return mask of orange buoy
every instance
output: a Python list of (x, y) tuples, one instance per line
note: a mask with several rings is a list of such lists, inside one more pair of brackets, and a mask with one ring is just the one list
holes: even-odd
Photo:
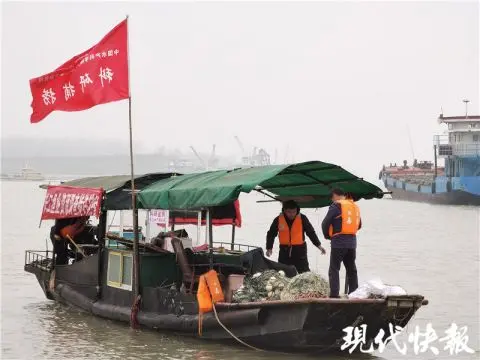
[(213, 303), (221, 302), (225, 302), (225, 297), (216, 271), (212, 269), (205, 274), (206, 281), (210, 292)]

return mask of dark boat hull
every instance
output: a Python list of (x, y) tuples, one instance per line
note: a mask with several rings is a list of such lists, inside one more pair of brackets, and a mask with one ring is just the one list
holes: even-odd
[(387, 186), (388, 191), (392, 192), (392, 198), (395, 199), (409, 201), (420, 202), (443, 205), (457, 205), (480, 206), (480, 196), (460, 190), (454, 190), (450, 192), (432, 193), (426, 193), (403, 190), (398, 188)]
[[(218, 319), (237, 337), (248, 344), (267, 350), (290, 352), (311, 352), (338, 351), (342, 345), (346, 327), (367, 324), (367, 346), (371, 345), (379, 330), (383, 329), (387, 337), (389, 333), (389, 323), (404, 327), (419, 308), (427, 303), (422, 296), (413, 295), (382, 299), (351, 300), (341, 299), (313, 299), (290, 302), (281, 301), (241, 304), (217, 304)], [(142, 293), (142, 299), (137, 317), (138, 323), (145, 328), (174, 332), (218, 342), (236, 342), (230, 333), (224, 330), (213, 313), (204, 314), (201, 337), (198, 326), (198, 307), (195, 296), (182, 293), (176, 290), (157, 287), (144, 287)], [(96, 261), (96, 256), (92, 256), (87, 261), (57, 269), (55, 274), (48, 270), (41, 270), (25, 266), (26, 271), (35, 273), (48, 298), (77, 307), (96, 316), (128, 323), (130, 321), (132, 300), (130, 291), (103, 287), (99, 298), (95, 281), (88, 281), (88, 273), (84, 273), (83, 286), (76, 286), (60, 278), (66, 279), (75, 274), (77, 281), (82, 281), (80, 268), (88, 268), (88, 263)]]

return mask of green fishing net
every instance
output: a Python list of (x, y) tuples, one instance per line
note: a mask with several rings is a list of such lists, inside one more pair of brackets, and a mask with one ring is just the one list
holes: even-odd
[(329, 296), (330, 289), (328, 281), (320, 275), (312, 272), (306, 272), (293, 277), (282, 292), (280, 298), (282, 300), (296, 300), (304, 298), (320, 298)]
[(245, 278), (243, 286), (238, 289), (233, 295), (233, 301), (239, 303), (278, 300), (295, 300), (305, 298), (312, 298), (327, 297), (329, 293), (329, 282), (319, 275), (309, 272), (298, 275), (290, 279), (286, 277), (283, 271), (268, 270), (261, 273), (257, 273), (252, 276)]
[(252, 302), (270, 300), (279, 300), (281, 291), (284, 289), (289, 280), (283, 271), (268, 270), (261, 273), (257, 273), (244, 279), (243, 286), (236, 291), (233, 296), (233, 302)]

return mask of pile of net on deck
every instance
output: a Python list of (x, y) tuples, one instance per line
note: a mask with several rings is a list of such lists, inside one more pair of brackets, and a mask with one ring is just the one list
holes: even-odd
[(233, 301), (238, 303), (275, 300), (296, 300), (304, 298), (317, 298), (328, 297), (330, 289), (328, 281), (321, 276), (311, 272), (302, 273), (292, 278), (287, 278), (283, 271), (268, 270), (261, 273), (257, 273), (249, 277), (245, 278), (243, 286), (238, 289), (233, 295)]

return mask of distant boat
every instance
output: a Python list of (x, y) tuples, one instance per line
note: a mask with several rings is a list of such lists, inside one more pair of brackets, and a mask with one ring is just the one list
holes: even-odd
[(2, 180), (7, 180), (28, 181), (40, 181), (45, 180), (45, 178), (43, 174), (35, 170), (27, 165), (26, 165), (21, 169), (20, 173), (18, 173), (11, 175), (2, 174)]
[[(379, 175), (385, 186), (392, 194), (393, 199), (452, 205), (473, 205), (480, 206), (480, 116), (474, 115), (444, 117), (442, 113), (437, 121), (448, 125), (448, 135), (437, 135), (434, 139), (434, 163), (428, 161), (420, 162), (415, 161), (410, 167), (405, 160), (402, 167), (395, 164), (388, 166), (384, 166)], [(437, 166), (437, 157), (445, 158), (445, 167)]]

